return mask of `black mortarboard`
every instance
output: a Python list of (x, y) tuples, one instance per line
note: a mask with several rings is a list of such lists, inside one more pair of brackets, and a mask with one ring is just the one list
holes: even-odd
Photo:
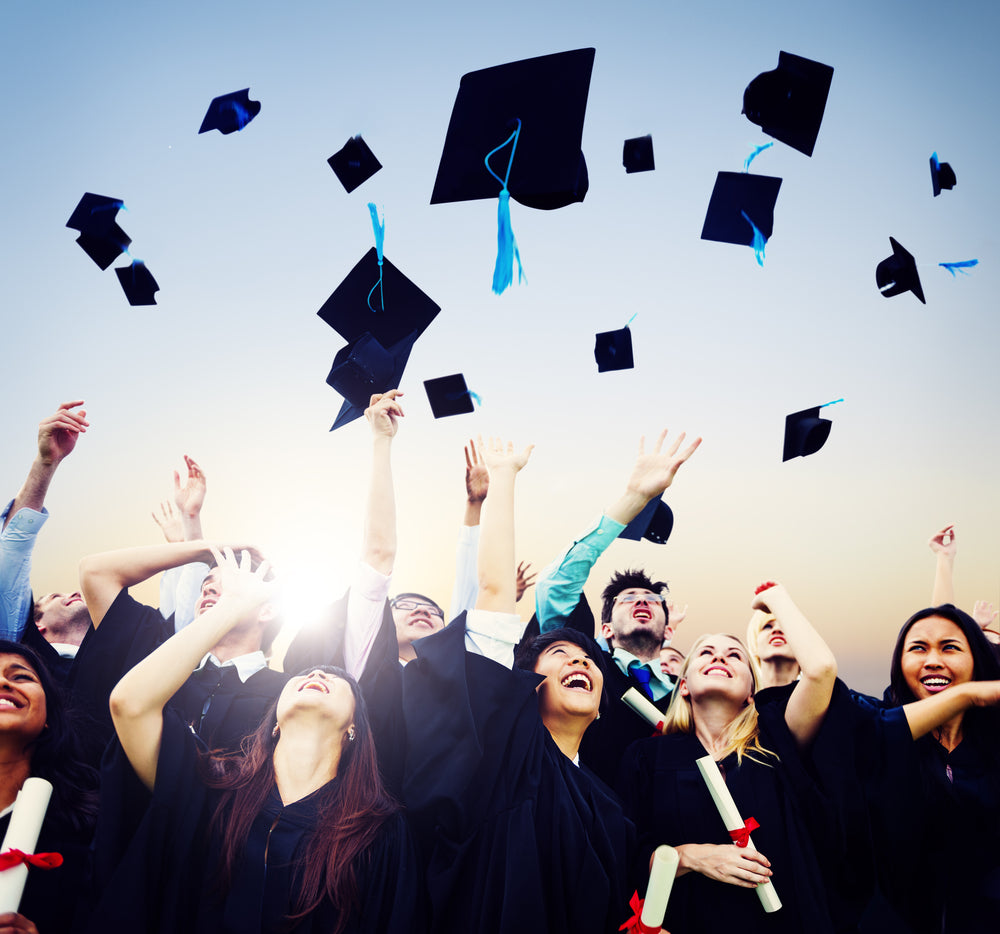
[(332, 431), (360, 417), (368, 406), (372, 394), (385, 392), (398, 387), (411, 350), (417, 338), (416, 333), (411, 333), (393, 345), (385, 346), (370, 332), (364, 332), (337, 353), (326, 382), (344, 397), (345, 401), (332, 427)]
[(158, 291), (159, 287), (155, 279), (141, 260), (133, 260), (130, 266), (118, 268), (115, 271), (131, 306), (156, 304), (154, 293)]
[(510, 161), (508, 187), (511, 198), (528, 207), (551, 210), (583, 200), (589, 186), (586, 165), (581, 148), (583, 126), (595, 49), (586, 48), (523, 60), (468, 73), (462, 77), (449, 125), (430, 203), (434, 204), (498, 197), (501, 187), (483, 163), (487, 155), (505, 142), (522, 121), (512, 162), (508, 145), (491, 157), (490, 167), (503, 179)]
[(435, 419), (474, 412), (473, 395), (469, 390), (463, 374), (456, 374), (424, 381), (424, 387)]
[(623, 164), (627, 174), (654, 170), (655, 168), (652, 139), (650, 135), (625, 140), (623, 148)]
[(632, 341), (630, 328), (627, 326), (621, 329), (597, 334), (594, 353), (599, 372), (628, 369), (634, 368)]
[(884, 297), (893, 297), (911, 290), (921, 302), (926, 304), (914, 257), (894, 239), (890, 236), (890, 242), (894, 254), (881, 261), (876, 268), (876, 282)]
[(661, 497), (656, 497), (648, 502), (645, 506), (619, 534), (619, 538), (637, 541), (641, 539), (645, 539), (657, 544), (662, 544), (667, 541), (672, 531), (674, 520), (673, 514), (669, 506), (663, 502)]
[(823, 447), (830, 433), (832, 421), (818, 416), (822, 405), (790, 414), (786, 416), (782, 462), (798, 456), (804, 457), (815, 453)]
[(249, 87), (214, 98), (210, 104), (199, 130), (199, 134), (218, 129), (223, 135), (241, 130), (260, 113), (261, 102), (249, 100)]
[(328, 163), (349, 194), (383, 167), (360, 135), (349, 139), (342, 148), (328, 159)]
[(121, 200), (87, 192), (81, 199), (65, 226), (80, 231), (80, 235), (76, 241), (101, 269), (106, 270), (128, 247), (132, 241), (116, 222), (117, 213), (124, 206)]
[(702, 239), (752, 246), (754, 242), (754, 225), (766, 240), (772, 236), (774, 208), (782, 180), (781, 178), (747, 173), (719, 172), (711, 197), (701, 235)]
[(930, 167), (932, 182), (933, 196), (937, 197), (943, 189), (952, 190), (957, 182), (956, 176), (952, 168), (949, 163), (941, 163), (938, 159), (937, 152), (934, 152), (930, 158)]
[(829, 66), (780, 50), (778, 68), (758, 75), (746, 88), (743, 99), (743, 112), (751, 122), (761, 127), (763, 132), (811, 157), (821, 124), (834, 69)]

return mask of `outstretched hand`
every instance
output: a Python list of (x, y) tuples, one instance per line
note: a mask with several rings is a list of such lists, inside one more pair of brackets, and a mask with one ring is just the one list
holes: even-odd
[(230, 547), (224, 547), (221, 552), (214, 546), (210, 549), (218, 567), (220, 594), (219, 605), (225, 604), (237, 619), (248, 616), (276, 598), (277, 584), (273, 578), (269, 580), (271, 565), (267, 560), (262, 560), (256, 570), (252, 570), (252, 561), (250, 551), (246, 549), (239, 551), (238, 558)]
[(465, 447), (466, 468), (465, 479), (467, 494), (467, 499), (470, 504), (482, 503), (487, 497), (489, 485), (489, 472), (484, 462), (479, 460), (474, 441), (470, 440)]
[(478, 439), (479, 449), (482, 453), (483, 459), (491, 475), (498, 471), (509, 470), (516, 474), (525, 466), (529, 459), (534, 445), (528, 445), (520, 452), (515, 451), (513, 442), (504, 443), (502, 439), (493, 437), (485, 444), (481, 435)]
[(163, 533), (167, 542), (172, 543), (184, 541), (183, 525), (181, 516), (174, 504), (168, 501), (164, 501), (160, 503), (159, 514), (155, 509), (152, 513), (152, 517)]
[(953, 524), (949, 524), (938, 531), (928, 540), (928, 545), (935, 554), (942, 555), (949, 557), (954, 557), (957, 550), (955, 533)]
[(90, 424), (86, 419), (86, 411), (82, 409), (76, 412), (72, 410), (84, 404), (83, 399), (61, 404), (56, 413), (42, 420), (39, 425), (38, 440), (38, 449), (40, 458), (49, 464), (56, 465), (73, 451), (80, 434), (85, 433)]
[(973, 618), (982, 630), (987, 631), (990, 626), (1000, 618), (1000, 611), (995, 610), (991, 601), (979, 600), (974, 605), (972, 614)]
[(520, 601), (523, 596), (526, 589), (534, 584), (537, 577), (537, 573), (528, 574), (532, 566), (527, 562), (519, 562), (517, 569), (515, 585), (516, 589), (516, 595), (515, 602)]
[(373, 435), (392, 438), (398, 430), (398, 419), (405, 416), (400, 405), (396, 400), (404, 394), (400, 390), (394, 389), (384, 393), (371, 395), (369, 406), (364, 413), (372, 429)]
[(187, 480), (182, 487), (180, 480), (180, 476), (177, 471), (173, 471), (174, 487), (174, 503), (182, 516), (195, 517), (199, 515), (204, 502), (207, 489), (206, 477), (197, 463), (189, 455), (184, 455), (184, 460), (188, 470)]
[(638, 455), (628, 482), (628, 490), (649, 500), (661, 495), (671, 484), (675, 475), (682, 464), (687, 461), (703, 440), (699, 437), (681, 452), (680, 446), (687, 435), (682, 432), (664, 452), (663, 448), (669, 430), (665, 429), (660, 435), (652, 452), (645, 453), (645, 437), (640, 439)]

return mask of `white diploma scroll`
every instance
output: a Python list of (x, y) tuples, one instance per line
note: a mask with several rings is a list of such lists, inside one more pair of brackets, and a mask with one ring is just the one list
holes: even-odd
[(630, 687), (623, 695), (621, 700), (634, 711), (649, 722), (654, 729), (660, 729), (665, 715), (646, 697), (634, 687)]
[[(15, 849), (33, 855), (52, 792), (52, 785), (45, 779), (30, 776), (21, 788), (15, 801), (7, 832), (0, 848), (0, 853)], [(0, 913), (17, 912), (28, 875), (28, 866), (22, 864), (0, 871)]]
[(663, 924), (664, 917), (679, 861), (679, 857), (675, 848), (662, 844), (654, 851), (649, 880), (641, 914), (641, 922), (644, 930), (659, 931)]
[[(727, 830), (731, 832), (744, 829), (745, 823), (737, 809), (716, 762), (711, 756), (705, 756), (695, 761)], [(757, 886), (756, 891), (764, 910), (769, 913), (781, 909), (781, 903), (771, 882), (767, 881)], [(752, 840), (747, 836), (747, 849), (757, 853)]]

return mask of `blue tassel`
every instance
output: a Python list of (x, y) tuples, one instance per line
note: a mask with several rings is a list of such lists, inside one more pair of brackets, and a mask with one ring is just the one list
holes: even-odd
[(822, 408), (843, 402), (845, 398), (841, 398), (827, 403), (818, 407)]
[(755, 148), (746, 159), (744, 163), (743, 172), (748, 172), (750, 165), (756, 157), (758, 155), (763, 151), (773, 146), (773, 141), (768, 143), (757, 146)]
[(960, 272), (964, 275), (968, 275), (968, 268), (978, 265), (979, 259), (972, 259), (972, 260), (950, 263), (939, 263), (938, 265), (946, 269), (954, 279), (956, 272)]
[(380, 292), (381, 308), (384, 312), (383, 269), (383, 251), (385, 228), (384, 216), (380, 223), (376, 205), (369, 201), (368, 206), (371, 216), (373, 226), (379, 271), (379, 279), (370, 291), (368, 297), (368, 307), (373, 312), (377, 311), (371, 305), (371, 296), (377, 287)]
[(751, 225), (753, 232), (753, 238), (752, 245), (758, 265), (763, 266), (765, 249), (766, 239), (762, 233), (745, 212), (741, 210), (741, 216)]
[(447, 394), (446, 399), (450, 401), (456, 401), (466, 396), (470, 397), (477, 406), (481, 407), (482, 403), (482, 399), (480, 395), (470, 390), (462, 392)]
[(940, 165), (937, 152), (936, 151), (932, 153), (931, 160), (933, 168), (935, 172), (939, 171)]
[(250, 121), (251, 117), (248, 111), (238, 101), (229, 101), (225, 103), (232, 109), (236, 118), (238, 131), (242, 130)]
[(510, 218), (510, 192), (505, 188), (500, 192), (498, 204), (498, 230), (497, 234), (498, 248), (492, 287), (495, 294), (501, 294), (513, 282), (513, 263), (516, 258), (518, 269), (518, 283), (523, 282), (523, 270), (515, 238), (512, 230)]

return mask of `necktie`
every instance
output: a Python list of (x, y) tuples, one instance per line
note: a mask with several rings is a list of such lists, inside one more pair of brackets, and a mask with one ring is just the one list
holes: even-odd
[(630, 666), (630, 672), (639, 684), (642, 691), (649, 699), (652, 699), (652, 692), (649, 685), (652, 674), (648, 668), (643, 664), (638, 662), (633, 662)]

